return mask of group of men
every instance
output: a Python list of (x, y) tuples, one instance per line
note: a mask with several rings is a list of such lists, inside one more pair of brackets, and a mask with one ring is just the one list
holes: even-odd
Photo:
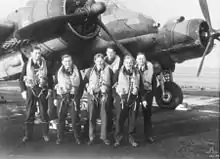
[(96, 121), (100, 116), (101, 122), (101, 127), (100, 138), (105, 145), (110, 145), (110, 141), (108, 138), (108, 133), (112, 131), (113, 119), (113, 109), (116, 109), (115, 120), (114, 146), (119, 147), (123, 137), (125, 120), (128, 119), (128, 129), (129, 143), (134, 147), (139, 146), (134, 137), (136, 129), (136, 121), (139, 108), (142, 108), (144, 119), (144, 133), (147, 141), (151, 143), (153, 142), (152, 134), (151, 111), (153, 96), (152, 86), (153, 66), (151, 62), (147, 61), (145, 55), (142, 53), (138, 53), (136, 60), (131, 56), (125, 56), (122, 62), (120, 57), (116, 53), (114, 48), (112, 47), (107, 48), (106, 57), (103, 54), (99, 53), (94, 56), (94, 66), (88, 70), (86, 74), (83, 78), (77, 66), (74, 64), (71, 56), (66, 54), (61, 57), (62, 64), (56, 74), (55, 79), (51, 75), (48, 70), (48, 66), (46, 61), (41, 54), (41, 48), (34, 46), (29, 59), (24, 65), (20, 78), (20, 84), (22, 97), (26, 100), (26, 110), (25, 135), (22, 141), (26, 142), (31, 140), (33, 136), (33, 130), (36, 108), (38, 106), (40, 113), (40, 118), (42, 122), (42, 126), (43, 138), (46, 143), (50, 140), (48, 135), (50, 118), (48, 114), (48, 100), (52, 95), (53, 89), (56, 92), (54, 102), (57, 107), (57, 137), (56, 144), (61, 144), (64, 140), (65, 121), (69, 109), (72, 122), (72, 128), (77, 145), (81, 143), (80, 134), (80, 128), (77, 124), (80, 109), (79, 104), (82, 94), (82, 90), (86, 90), (88, 94), (88, 102), (89, 138), (88, 145), (94, 144), (96, 133), (95, 135)]

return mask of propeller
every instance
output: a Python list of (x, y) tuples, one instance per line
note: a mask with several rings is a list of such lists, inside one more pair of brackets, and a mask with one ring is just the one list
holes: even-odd
[(208, 7), (207, 0), (199, 0), (200, 7), (204, 17), (207, 22), (209, 26), (209, 38), (208, 43), (204, 52), (202, 56), (202, 59), (198, 69), (197, 76), (198, 78), (200, 74), (202, 69), (205, 58), (205, 57), (210, 50), (213, 45), (214, 45), (214, 41), (215, 39), (220, 41), (220, 29), (217, 30), (213, 29), (211, 22), (209, 11)]
[[(56, 28), (66, 23), (71, 22), (71, 24), (78, 25), (83, 23), (84, 21), (93, 17), (97, 17), (101, 14), (105, 12), (106, 8), (105, 4), (101, 2), (97, 2), (95, 3), (90, 5), (86, 5), (88, 6), (84, 8), (79, 8), (81, 9), (77, 12), (71, 14), (53, 17), (48, 18), (46, 19), (40, 20), (36, 22), (23, 27), (24, 28), (21, 28), (15, 33), (16, 37), (22, 38), (25, 39), (35, 39), (40, 36), (42, 35), (49, 34), (54, 34), (54, 30), (58, 29)], [(47, 30), (47, 31), (45, 34), (45, 30)]]
[(130, 52), (121, 44), (117, 41), (109, 31), (103, 22), (99, 19), (97, 19), (97, 23), (107, 34), (111, 39), (121, 51), (124, 55), (128, 55), (132, 56)]

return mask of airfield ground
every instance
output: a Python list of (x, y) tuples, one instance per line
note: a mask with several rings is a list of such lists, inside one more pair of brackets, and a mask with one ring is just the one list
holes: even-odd
[(21, 139), (23, 135), (24, 107), (24, 102), (21, 98), (16, 83), (12, 83), (0, 83), (0, 95), (3, 95), (8, 102), (4, 104), (0, 104), (0, 131), (0, 158), (5, 159), (27, 159), (50, 158), (54, 159), (63, 158), (61, 159), (70, 158), (88, 158), (127, 159), (136, 159), (140, 158), (147, 159), (215, 159), (219, 158), (219, 120), (220, 116), (219, 111), (219, 91), (211, 91), (195, 89), (184, 89), (185, 94), (184, 103), (187, 103), (191, 109), (187, 111), (174, 111), (159, 109), (158, 107), (154, 107), (152, 121), (153, 119), (154, 135), (156, 141), (153, 145), (143, 143), (143, 121), (141, 115), (138, 119), (137, 139), (140, 141), (140, 147), (136, 148), (133, 148), (125, 142), (121, 147), (116, 149), (111, 146), (105, 146), (98, 142), (96, 145), (88, 146), (86, 144), (76, 145), (70, 136), (66, 137), (70, 140), (62, 145), (55, 145), (56, 134), (50, 132), (51, 140), (49, 143), (45, 144), (41, 138), (41, 134), (39, 125), (36, 126), (35, 140), (31, 143), (24, 145), (21, 144)]

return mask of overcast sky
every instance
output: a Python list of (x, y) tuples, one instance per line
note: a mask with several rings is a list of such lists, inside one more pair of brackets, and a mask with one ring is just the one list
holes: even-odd
[[(163, 24), (170, 18), (183, 15), (187, 18), (185, 19), (196, 18), (203, 18), (202, 14), (200, 9), (198, 0), (115, 0), (113, 1), (118, 1), (124, 5), (128, 8), (138, 12), (141, 12), (147, 15), (152, 17), (157, 21), (162, 24)], [(2, 18), (17, 8), (23, 5), (24, 5), (27, 0), (0, 0), (0, 18)], [(219, 8), (220, 4), (220, 0), (207, 0), (208, 2), (210, 13), (212, 24), (214, 29), (220, 29), (220, 10)], [(216, 45), (211, 54), (209, 54), (206, 58), (204, 66), (209, 67), (219, 67), (220, 57), (220, 42), (216, 41), (215, 40)], [(198, 67), (199, 64), (201, 59), (197, 59), (195, 60), (191, 60), (183, 63), (182, 66), (193, 66)]]

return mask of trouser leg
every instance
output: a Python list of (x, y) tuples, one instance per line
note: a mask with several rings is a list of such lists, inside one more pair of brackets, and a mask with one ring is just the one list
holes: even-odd
[(106, 113), (107, 106), (108, 102), (107, 104), (108, 97), (107, 95), (103, 95), (100, 100), (100, 109), (101, 125), (101, 132), (100, 137), (102, 140), (106, 140), (107, 138), (107, 111)]
[(36, 105), (36, 99), (31, 89), (29, 88), (27, 88), (27, 94), (26, 109), (26, 113), (25, 128), (25, 136), (29, 139), (31, 139), (33, 134), (33, 130), (35, 117)]
[(137, 107), (137, 101), (136, 96), (132, 95), (130, 97), (130, 102), (128, 104), (128, 121), (129, 133), (128, 131), (129, 137), (129, 142), (133, 147), (137, 147), (138, 145), (139, 144), (135, 141), (134, 134), (136, 131), (136, 124), (137, 112), (138, 108)]
[(136, 121), (138, 108), (137, 107), (137, 102), (135, 101), (129, 106), (128, 119), (129, 134), (130, 136), (134, 136), (133, 135), (136, 131)]
[(72, 125), (72, 129), (74, 134), (74, 138), (75, 138), (77, 142), (79, 139), (79, 135), (80, 137), (79, 132), (80, 130), (78, 126), (77, 128), (76, 122), (77, 124), (78, 115), (77, 111), (76, 104), (73, 100), (70, 104), (70, 110)]
[(113, 96), (110, 96), (108, 100), (109, 101), (107, 105), (107, 113), (108, 111), (107, 116), (107, 132), (109, 133), (113, 131), (113, 112), (114, 104), (114, 100)]
[(153, 93), (151, 90), (149, 93), (148, 91), (145, 95), (145, 99), (147, 102), (147, 106), (145, 109), (144, 107), (142, 108), (143, 112), (144, 120), (144, 131), (145, 137), (150, 137), (152, 134), (152, 123), (151, 119), (152, 113), (152, 105), (153, 97)]
[(58, 113), (57, 111), (58, 116), (57, 129), (57, 138), (59, 141), (63, 141), (64, 136), (65, 120), (67, 115), (68, 107), (67, 102), (66, 104), (65, 98), (59, 98), (60, 102), (57, 109)]
[(48, 110), (49, 120), (55, 120), (57, 118), (57, 114), (56, 107), (54, 104), (54, 100), (53, 102), (54, 98), (53, 96), (51, 97), (49, 97), (48, 100)]
[(97, 111), (96, 104), (97, 104), (93, 98), (93, 96), (92, 95), (88, 95), (88, 102), (89, 106), (88, 104), (89, 110), (89, 137), (90, 141), (93, 141), (95, 137), (95, 131), (96, 123), (97, 115)]
[(39, 103), (40, 117), (42, 122), (41, 126), (42, 124), (42, 130), (43, 136), (48, 136), (49, 130), (49, 122), (48, 107), (48, 102), (46, 98), (47, 91), (46, 91), (42, 92), (42, 93), (38, 99)]
[(125, 121), (127, 117), (128, 109), (126, 106), (127, 105), (124, 105), (122, 106), (121, 100), (119, 96), (116, 96), (116, 120), (115, 124), (116, 128), (115, 133), (115, 138), (116, 142), (120, 142), (119, 141), (121, 138), (123, 134), (123, 129)]

